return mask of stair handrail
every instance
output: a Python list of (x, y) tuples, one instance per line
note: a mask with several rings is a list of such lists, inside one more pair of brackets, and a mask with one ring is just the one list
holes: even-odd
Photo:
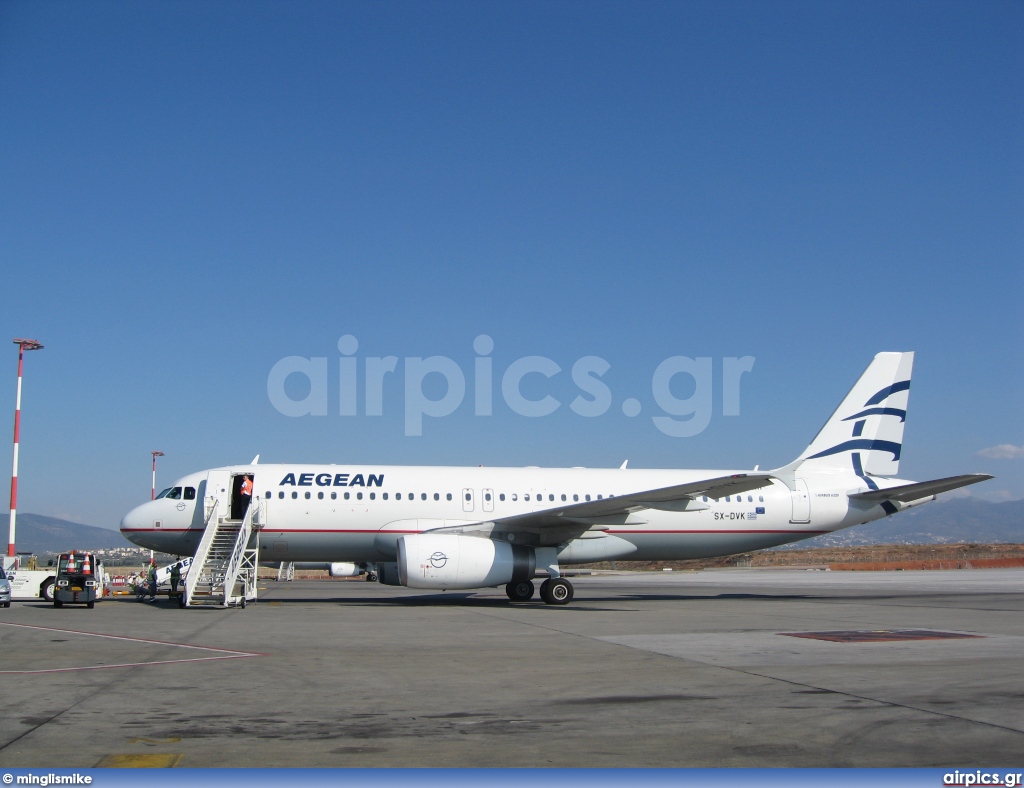
[(207, 499), (208, 512), (204, 521), (204, 532), (192, 561), (185, 579), (185, 595), (186, 603), (192, 598), (194, 590), (199, 581), (201, 573), (204, 568), (209, 551), (215, 537), (217, 529), (216, 522), (211, 530), (210, 523), (215, 517), (218, 510), (219, 499), (211, 497)]
[(224, 600), (223, 604), (226, 606), (232, 601), (234, 588), (239, 571), (242, 565), (242, 560), (252, 532), (252, 525), (254, 509), (257, 502), (254, 498), (248, 507), (239, 529), (231, 556), (225, 568), (223, 580)]

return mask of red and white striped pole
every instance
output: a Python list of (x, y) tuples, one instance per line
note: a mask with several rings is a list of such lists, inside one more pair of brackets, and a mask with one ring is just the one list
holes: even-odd
[(15, 539), (16, 533), (17, 489), (20, 433), (20, 419), (24, 352), (27, 351), (43, 349), (43, 345), (34, 340), (21, 338), (17, 338), (12, 341), (19, 346), (18, 376), (14, 433), (13, 470), (12, 475), (10, 504), (9, 535), (7, 556), (13, 559), (16, 555)]
[(156, 472), (156, 458), (159, 456), (164, 456), (164, 453), (160, 451), (152, 451), (152, 483), (151, 500), (155, 500)]

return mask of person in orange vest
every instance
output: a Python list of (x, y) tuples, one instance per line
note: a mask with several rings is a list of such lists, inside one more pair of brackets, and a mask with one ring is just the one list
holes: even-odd
[(253, 491), (253, 482), (250, 476), (246, 475), (241, 486), (240, 490), (240, 494), (251, 498)]

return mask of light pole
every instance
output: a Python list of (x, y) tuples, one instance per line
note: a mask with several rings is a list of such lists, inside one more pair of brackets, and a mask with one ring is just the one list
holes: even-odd
[(159, 456), (165, 456), (164, 452), (158, 451), (152, 451), (152, 485), (151, 500), (155, 500), (156, 472), (156, 458)]
[(18, 373), (14, 435), (13, 468), (11, 486), (8, 548), (7, 554), (9, 558), (14, 558), (16, 554), (15, 540), (16, 532), (16, 515), (20, 425), (23, 366), (24, 353), (27, 351), (43, 349), (43, 345), (34, 339), (16, 338), (12, 341), (19, 346), (19, 352)]

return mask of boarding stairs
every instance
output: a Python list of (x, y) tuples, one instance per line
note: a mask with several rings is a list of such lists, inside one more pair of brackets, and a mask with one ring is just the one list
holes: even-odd
[(256, 584), (259, 556), (258, 532), (260, 528), (261, 500), (254, 496), (242, 521), (227, 518), (218, 499), (208, 499), (204, 533), (185, 580), (185, 594), (181, 606), (193, 607), (208, 606), (220, 607), (237, 606), (244, 608), (247, 602), (255, 601), (257, 594)]

